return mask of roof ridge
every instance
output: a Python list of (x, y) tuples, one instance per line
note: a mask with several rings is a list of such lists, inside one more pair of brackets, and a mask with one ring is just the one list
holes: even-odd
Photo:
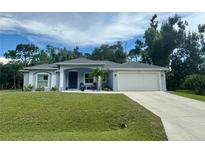
[[(134, 63), (142, 64), (146, 65), (160, 67), (164, 67), (162, 66), (157, 65), (146, 63), (134, 61), (129, 61), (123, 64)], [(165, 66), (165, 68), (166, 68), (166, 67)]]

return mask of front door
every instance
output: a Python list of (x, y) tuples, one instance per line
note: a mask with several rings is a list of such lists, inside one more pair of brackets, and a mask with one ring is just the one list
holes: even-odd
[(78, 85), (77, 87), (78, 79), (78, 72), (69, 72), (69, 88), (72, 89), (77, 89)]

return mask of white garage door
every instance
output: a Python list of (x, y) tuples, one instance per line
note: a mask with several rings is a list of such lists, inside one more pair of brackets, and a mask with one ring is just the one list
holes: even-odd
[(139, 90), (144, 91), (153, 91), (160, 90), (159, 85), (159, 74), (157, 73), (119, 73), (119, 77), (118, 88), (120, 91), (135, 91)]

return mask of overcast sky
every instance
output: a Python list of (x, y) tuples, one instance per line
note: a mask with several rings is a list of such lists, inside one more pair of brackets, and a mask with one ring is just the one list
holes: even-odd
[[(117, 41), (121, 41), (125, 42), (127, 50), (133, 47), (135, 42), (136, 38), (140, 37), (142, 38), (144, 32), (149, 25), (150, 20), (154, 13), (0, 13), (0, 58), (6, 50), (15, 48), (16, 44), (21, 43), (34, 43), (43, 49), (47, 44), (51, 44), (58, 47), (66, 47), (71, 49), (77, 45), (80, 47), (81, 51), (87, 52), (91, 52), (94, 47), (98, 46), (103, 43), (114, 43)], [(197, 25), (205, 23), (205, 13), (177, 13), (184, 19), (189, 22), (189, 30), (195, 31), (197, 29)], [(176, 13), (156, 13), (160, 24), (169, 16), (172, 16)]]

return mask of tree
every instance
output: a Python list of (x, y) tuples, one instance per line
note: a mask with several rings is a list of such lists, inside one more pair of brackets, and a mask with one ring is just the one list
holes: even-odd
[(139, 57), (142, 56), (142, 52), (144, 47), (144, 43), (140, 40), (136, 40), (135, 44), (135, 48), (130, 50), (128, 56), (128, 57), (131, 61), (135, 60), (133, 61), (137, 61), (141, 58)]
[(21, 83), (23, 76), (22, 78), (22, 73), (18, 71), (21, 69), (22, 69), (22, 65), (18, 63), (7, 63), (9, 64), (1, 65), (0, 66), (0, 89), (2, 89), (15, 88), (13, 89), (21, 88)]
[(167, 85), (168, 89), (173, 90), (177, 89), (178, 88), (182, 88), (182, 84), (187, 76), (192, 74), (196, 74), (203, 73), (205, 60), (204, 61), (205, 53), (203, 45), (204, 44), (203, 35), (202, 37), (199, 29), (199, 33), (195, 32), (189, 32), (186, 37), (185, 37), (182, 45), (180, 46), (182, 47), (177, 49), (171, 54), (170, 59), (170, 66), (172, 71), (171, 72), (167, 74)]
[(199, 65), (203, 63), (205, 54), (204, 54), (202, 50), (200, 41), (199, 40), (199, 35), (196, 33), (191, 33), (189, 32), (188, 36), (187, 36), (182, 50), (184, 50), (185, 56), (184, 55), (184, 60), (186, 64), (186, 73), (189, 74), (193, 74), (198, 73), (199, 69)]
[(7, 58), (10, 58), (14, 60), (20, 60), (23, 64), (24, 66), (28, 66), (30, 63), (32, 59), (37, 53), (39, 49), (38, 47), (33, 44), (19, 44), (17, 45), (15, 50), (9, 50), (3, 55)]
[(200, 53), (202, 61), (200, 65), (199, 66), (200, 73), (199, 71), (199, 73), (205, 74), (205, 37), (204, 39), (205, 33), (205, 23), (204, 25), (200, 25), (199, 23), (198, 30), (200, 42), (200, 50), (201, 48)]
[[(177, 15), (173, 16), (175, 17), (169, 17), (166, 21), (162, 23), (160, 30), (156, 29), (158, 28), (155, 20), (151, 20), (150, 28), (148, 28), (145, 32), (145, 37), (146, 49), (145, 49), (153, 64), (161, 66), (168, 66), (169, 64), (169, 57), (176, 48), (180, 48), (180, 47), (183, 43), (184, 38), (186, 34), (185, 33), (185, 28), (187, 24), (186, 20), (185, 22), (180, 19), (182, 18)], [(153, 19), (156, 19), (156, 15), (155, 18)]]
[(46, 51), (48, 54), (50, 61), (49, 59), (49, 63), (53, 63), (58, 62), (57, 48), (56, 48), (51, 45), (47, 45), (46, 47)]
[(32, 58), (32, 60), (31, 65), (44, 64), (49, 63), (50, 62), (50, 58), (47, 53), (48, 52), (46, 52), (43, 50), (42, 50)]
[(92, 59), (97, 60), (107, 60), (114, 61), (113, 56), (114, 58), (114, 53), (112, 48), (111, 50), (111, 47), (107, 44), (102, 44), (99, 48), (95, 48), (93, 51), (91, 57), (92, 55)]
[(183, 61), (182, 60), (184, 56), (180, 51), (176, 51), (176, 52), (172, 54), (170, 58), (171, 62), (170, 61), (171, 72), (169, 72), (166, 74), (167, 82), (167, 88), (170, 90), (175, 90), (179, 88), (182, 88), (182, 84), (186, 76), (186, 63)]
[(104, 44), (99, 47), (94, 49), (91, 55), (91, 59), (96, 60), (107, 60), (119, 63), (124, 63), (126, 60), (126, 53), (125, 53), (123, 48), (121, 42), (118, 41), (117, 43), (112, 45)]
[(83, 56), (82, 52), (79, 51), (79, 47), (77, 45), (73, 50), (72, 55), (72, 59), (78, 58)]
[(155, 19), (157, 19), (157, 15), (155, 13), (150, 21), (150, 26), (155, 29), (157, 29), (158, 25), (158, 21)]
[[(68, 60), (69, 60), (81, 57), (83, 56), (82, 52), (79, 51), (79, 47), (74, 48), (73, 51), (70, 51), (65, 48), (57, 48), (51, 45), (47, 45), (45, 50), (43, 50), (43, 49), (39, 51), (33, 56), (31, 60), (30, 65), (36, 65), (38, 64), (53, 63)], [(14, 55), (13, 52), (12, 53), (11, 51), (12, 55)]]
[(89, 53), (84, 53), (84, 57), (90, 59), (91, 59), (91, 54)]
[(57, 55), (58, 59), (58, 61), (62, 61), (69, 60), (70, 59), (69, 54), (69, 50), (68, 52), (66, 48), (61, 48), (63, 49), (59, 49), (59, 51)]
[(180, 16), (176, 15), (174, 17), (170, 17), (164, 22), (162, 24), (160, 28), (158, 26), (157, 15), (155, 14), (150, 21), (150, 26), (145, 32), (144, 37), (144, 41), (137, 40), (135, 44), (135, 48), (133, 49), (129, 52), (129, 56), (133, 59), (138, 60), (140, 56), (140, 58), (142, 62), (149, 63), (161, 66), (168, 66), (169, 64), (169, 57), (173, 51), (177, 48), (181, 48), (179, 46), (183, 44), (183, 40), (186, 35), (185, 32), (185, 27), (188, 25), (186, 21), (182, 21)]
[(187, 76), (186, 80), (184, 81), (184, 85), (187, 89), (191, 90), (195, 90), (197, 94), (201, 95), (205, 90), (205, 75), (200, 75), (192, 74), (194, 75)]
[(126, 57), (127, 57), (126, 53), (125, 53), (121, 43), (119, 40), (116, 45), (115, 43), (113, 46), (110, 47), (113, 49), (114, 55), (113, 61), (119, 63), (125, 63), (126, 61)]

